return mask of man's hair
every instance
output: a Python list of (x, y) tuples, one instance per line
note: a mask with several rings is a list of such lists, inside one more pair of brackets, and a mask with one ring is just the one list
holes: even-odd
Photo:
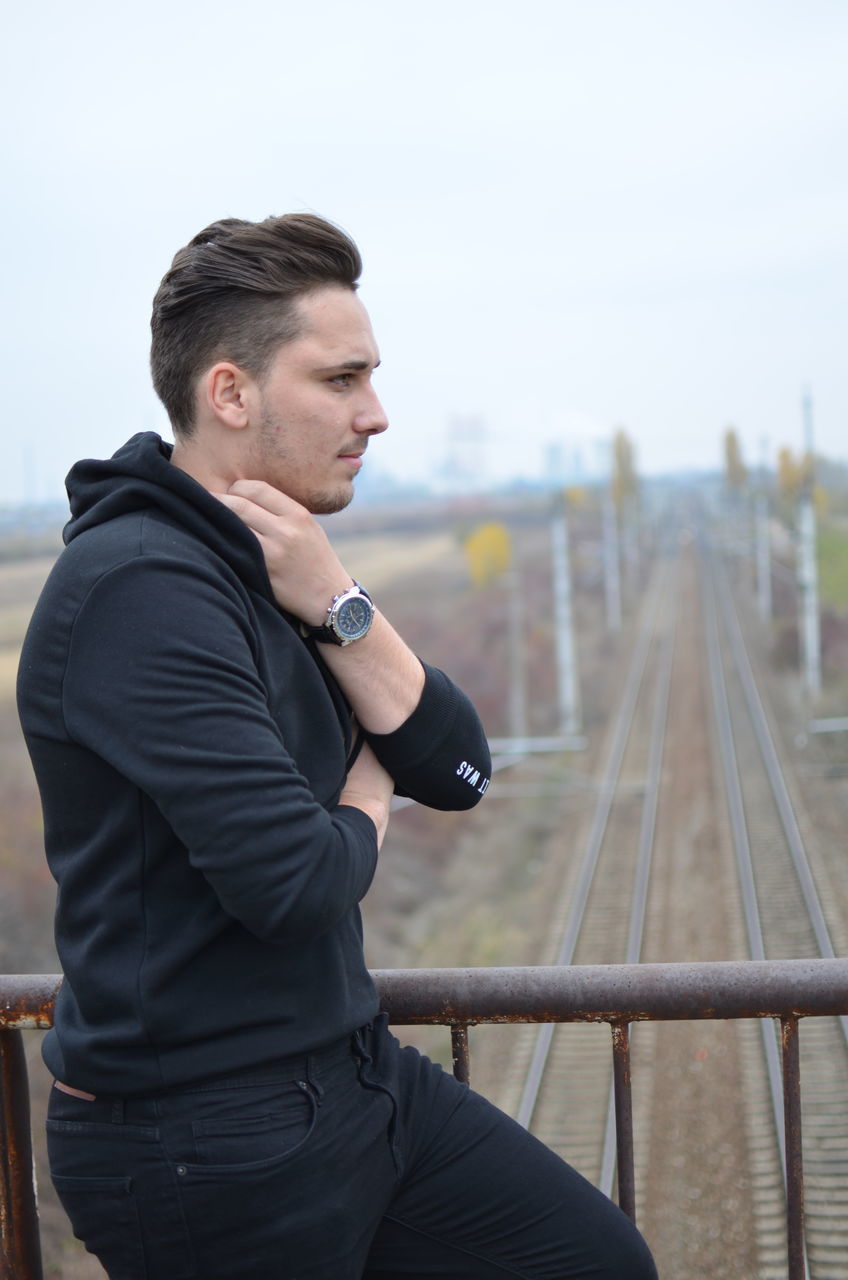
[(153, 300), (151, 366), (154, 388), (164, 404), (175, 432), (188, 438), (195, 427), (195, 390), (198, 377), (217, 360), (229, 360), (261, 380), (280, 345), (297, 337), (303, 329), (296, 302), (314, 289), (335, 284), (356, 290), (362, 267), (359, 251), (351, 239), (331, 223), (311, 214), (289, 214), (255, 223), (229, 217), (209, 225), (177, 253)]

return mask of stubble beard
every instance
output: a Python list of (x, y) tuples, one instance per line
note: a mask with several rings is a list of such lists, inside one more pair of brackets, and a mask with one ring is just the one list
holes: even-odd
[(304, 504), (312, 515), (327, 515), (336, 513), (344, 509), (350, 504), (354, 496), (352, 484), (348, 494), (326, 494), (328, 493), (310, 495), (309, 499)]
[(354, 488), (352, 480), (337, 490), (309, 490), (296, 494), (286, 482), (285, 456), (281, 456), (279, 447), (280, 421), (266, 412), (261, 418), (259, 437), (262, 454), (262, 470), (266, 473), (263, 477), (276, 488), (302, 505), (313, 515), (327, 515), (337, 513), (350, 505), (354, 496)]

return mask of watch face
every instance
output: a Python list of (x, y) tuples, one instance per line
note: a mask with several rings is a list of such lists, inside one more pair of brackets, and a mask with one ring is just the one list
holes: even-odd
[(367, 633), (371, 623), (373, 611), (373, 607), (369, 601), (361, 596), (356, 596), (343, 601), (340, 605), (335, 618), (335, 625), (336, 629), (343, 640), (350, 640), (359, 639)]

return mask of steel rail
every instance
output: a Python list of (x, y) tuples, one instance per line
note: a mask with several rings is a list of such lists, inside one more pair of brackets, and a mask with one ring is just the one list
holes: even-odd
[[(638, 841), (635, 878), (624, 963), (636, 963), (640, 960), (647, 907), (668, 715), (676, 633), (677, 613), (676, 609), (662, 644), (659, 675), (651, 724), (647, 774)], [(633, 1158), (625, 1160), (619, 1150), (623, 1134), (632, 1130), (632, 1123), (622, 1125), (621, 1106), (630, 1110), (630, 1089), (624, 1088), (625, 1097), (621, 1098), (623, 1084), (614, 1079), (610, 1087), (606, 1126), (603, 1141), (599, 1187), (606, 1195), (611, 1196), (616, 1167), (619, 1174), (619, 1201), (635, 1217), (635, 1186), (632, 1182)], [(621, 1058), (628, 1060), (629, 1038), (623, 1039), (614, 1056), (614, 1063)], [(679, 593), (672, 589), (671, 598), (676, 601)]]
[[(821, 958), (834, 958), (835, 952), (791, 798), (742, 633), (738, 615), (724, 574), (720, 573), (718, 578), (720, 599), (724, 621), (748, 708), (787, 843)], [(848, 1048), (848, 1019), (841, 1019), (841, 1025), (845, 1041)]]
[[(808, 1154), (813, 1163), (809, 1215), (805, 1229), (804, 1180), (801, 1174), (801, 1100), (797, 1042), (793, 1042), (789, 1026), (783, 1023), (781, 1041), (784, 1077), (788, 1070), (798, 1077), (797, 1112), (792, 1124), (785, 1124), (786, 1142), (792, 1141), (797, 1149), (797, 1158), (783, 1159), (790, 1228), (789, 1248), (799, 1270), (803, 1259), (805, 1274), (848, 1275), (848, 1263), (844, 1254), (836, 1261), (848, 1238), (843, 1219), (832, 1202), (840, 1180), (827, 1153), (821, 1154), (821, 1144), (837, 1139), (839, 1120), (845, 1134), (845, 1102), (840, 1112), (833, 1109), (833, 1098), (828, 1099), (824, 1126), (814, 1092), (810, 1097), (808, 1118), (811, 1145)], [(727, 577), (720, 562), (714, 566), (723, 623), (748, 714), (789, 857), (787, 873), (796, 877), (801, 912), (805, 913), (815, 947), (822, 958), (832, 958), (835, 953), (810, 862), (751, 661)], [(848, 1050), (848, 1016), (838, 1017), (836, 1031), (843, 1050)], [(821, 1052), (826, 1026), (816, 1027), (816, 1044)], [(781, 1134), (779, 1110), (775, 1099), (775, 1119)], [(823, 1188), (820, 1179), (825, 1178), (829, 1191)]]
[[(752, 858), (720, 645), (715, 590), (715, 561), (708, 551), (703, 559), (702, 594), (708, 662), (713, 698), (713, 706), (732, 838), (736, 859), (748, 947), (753, 962), (765, 961), (765, 946), (759, 913)], [(776, 1137), (785, 1187), (788, 1192), (790, 1160), (786, 1142), (786, 1126), (781, 1123), (784, 1109), (781, 1063), (777, 1036), (773, 1027), (763, 1022), (761, 1032)], [(790, 1232), (792, 1248), (797, 1250), (797, 1235), (803, 1235), (800, 1209), (796, 1208)], [(808, 1268), (805, 1248), (803, 1254), (804, 1274)]]
[[(559, 945), (555, 962), (558, 966), (571, 964), (573, 959), (604, 837), (647, 663), (654, 631), (662, 584), (658, 583), (649, 602), (634, 650), (606, 763), (603, 772), (594, 813), (566, 923)], [(541, 1028), (537, 1037), (516, 1117), (517, 1121), (526, 1128), (531, 1124), (553, 1037), (553, 1027), (548, 1025)]]

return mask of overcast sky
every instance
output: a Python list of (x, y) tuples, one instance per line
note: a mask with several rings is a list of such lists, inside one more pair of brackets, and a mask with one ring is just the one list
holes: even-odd
[(384, 358), (377, 382), (392, 424), (368, 461), (403, 478), (427, 475), (451, 457), (450, 423), (481, 423), (474, 434), (481, 476), (538, 475), (549, 441), (593, 468), (616, 427), (630, 432), (641, 472), (721, 465), (723, 430), (733, 423), (751, 465), (783, 445), (802, 449), (801, 391), (811, 383), (818, 451), (848, 460), (848, 5), (842, 0), (426, 0), (322, 0), (170, 0), (3, 2), (2, 160), (3, 342), (7, 373), (0, 500), (61, 498), (63, 477), (77, 457), (109, 454), (136, 430), (170, 430), (148, 383), (149, 301), (175, 250), (214, 218), (313, 210), (343, 225), (359, 243), (365, 262), (362, 290)]

